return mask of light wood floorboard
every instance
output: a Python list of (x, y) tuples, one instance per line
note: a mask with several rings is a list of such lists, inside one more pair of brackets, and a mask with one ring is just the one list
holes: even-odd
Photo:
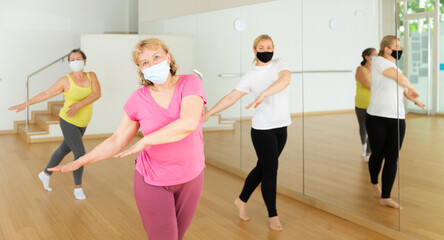
[[(411, 114), (406, 117), (407, 129), (404, 142), (400, 153), (399, 168), (400, 172), (397, 176), (392, 192), (392, 199), (400, 202), (404, 209), (403, 211), (380, 206), (377, 199), (373, 197), (371, 190), (368, 169), (368, 164), (363, 161), (360, 155), (361, 147), (356, 116), (354, 113), (343, 113), (326, 115), (299, 117), (292, 117), (292, 123), (288, 129), (288, 137), (287, 144), (279, 160), (279, 166), (278, 185), (292, 190), (365, 218), (423, 239), (444, 239), (444, 208), (442, 204), (444, 200), (444, 148), (442, 144), (444, 140), (444, 117), (432, 117)], [(251, 121), (242, 121), (237, 123), (235, 131), (204, 133), (207, 158), (227, 165), (244, 173), (248, 173), (255, 165), (257, 160), (250, 137)]]
[[(59, 146), (57, 142), (27, 144), (17, 135), (1, 135), (0, 140), (0, 179), (3, 183), (0, 187), (0, 238), (9, 240), (24, 239), (146, 239), (133, 197), (132, 182), (134, 167), (133, 156), (122, 159), (112, 159), (86, 167), (84, 174), (84, 189), (88, 200), (75, 200), (72, 194), (73, 188), (72, 174), (55, 173), (51, 179), (52, 192), (46, 192), (42, 187), (37, 175), (43, 169), (52, 153)], [(266, 210), (259, 191), (255, 192), (249, 202), (249, 211), (252, 221), (244, 222), (239, 220), (232, 202), (242, 187), (243, 179), (208, 165), (205, 171), (205, 183), (204, 192), (195, 218), (185, 238), (186, 240), (266, 239), (390, 239), (372, 231), (279, 194), (278, 205), (282, 222), (285, 229), (281, 232), (268, 230)], [(102, 140), (89, 139), (84, 141), (88, 152)], [(64, 161), (72, 161), (72, 155), (68, 155)]]

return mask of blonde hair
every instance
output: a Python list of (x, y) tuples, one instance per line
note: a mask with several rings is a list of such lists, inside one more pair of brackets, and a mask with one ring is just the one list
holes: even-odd
[(379, 54), (378, 52), (378, 56), (384, 57), (385, 51), (385, 47), (390, 47), (393, 43), (393, 41), (400, 40), (400, 39), (393, 35), (388, 35), (384, 37), (383, 37), (382, 41), (381, 39)]
[[(161, 40), (156, 38), (148, 38), (138, 42), (134, 49), (132, 53), (133, 61), (138, 67), (139, 65), (139, 58), (144, 48), (151, 49), (151, 50), (161, 48), (167, 55), (169, 52), (171, 61), (170, 66), (170, 72), (172, 76), (175, 76), (176, 72), (177, 72), (178, 66), (173, 56), (169, 50), (168, 46)], [(139, 67), (138, 72), (140, 78), (140, 82), (139, 83), (144, 86), (152, 85), (154, 84), (150, 81), (145, 79), (143, 74)]]
[[(253, 49), (257, 49), (256, 48), (258, 45), (260, 41), (265, 40), (270, 40), (272, 44), (272, 45), (274, 49), (274, 43), (272, 39), (269, 35), (265, 34), (263, 34), (259, 36), (254, 40), (253, 45)], [(253, 63), (257, 63), (258, 60), (256, 56), (255, 55), (255, 60), (254, 58)]]

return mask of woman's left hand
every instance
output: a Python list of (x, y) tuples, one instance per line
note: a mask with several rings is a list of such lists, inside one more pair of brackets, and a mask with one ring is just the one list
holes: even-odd
[(146, 146), (146, 145), (143, 140), (144, 140), (143, 138), (140, 140), (135, 144), (126, 150), (115, 155), (113, 156), (116, 158), (120, 158), (125, 157), (132, 154), (137, 153), (144, 149)]
[(417, 99), (416, 99), (413, 101), (414, 103), (415, 104), (419, 107), (423, 109), (425, 109), (425, 104), (420, 101)]
[(83, 166), (81, 165), (79, 160), (78, 162), (79, 159), (77, 160), (64, 165), (59, 165), (55, 167), (51, 168), (48, 168), (48, 171), (57, 172), (71, 172), (76, 170)]
[(254, 105), (254, 108), (257, 108), (263, 101), (265, 97), (265, 96), (261, 94), (258, 98), (246, 107), (246, 109), (248, 109)]
[(79, 111), (80, 107), (78, 103), (75, 103), (69, 106), (69, 110), (66, 112), (68, 117), (72, 118), (73, 117), (75, 116), (78, 111)]
[(26, 104), (24, 103), (19, 105), (18, 105), (10, 107), (10, 108), (7, 109), (9, 110), (19, 112), (25, 109), (26, 109)]

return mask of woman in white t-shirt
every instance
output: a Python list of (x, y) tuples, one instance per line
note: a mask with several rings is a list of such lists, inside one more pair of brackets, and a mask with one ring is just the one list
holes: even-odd
[(215, 106), (205, 113), (203, 120), (204, 122), (212, 115), (222, 111), (236, 103), (241, 98), (251, 91), (255, 97), (257, 99), (247, 106), (247, 109), (253, 106), (256, 109), (252, 120), (251, 138), (258, 158), (257, 166), (249, 173), (240, 196), (234, 202), (238, 208), (240, 218), (245, 221), (249, 220), (246, 214), (246, 203), (257, 186), (261, 183), (262, 196), (267, 207), (269, 218), (269, 227), (274, 230), (282, 230), (282, 226), (277, 215), (276, 206), (276, 193), (278, 162), (278, 158), (285, 145), (287, 137), (287, 127), (291, 122), (289, 107), (289, 87), (291, 74), (286, 63), (281, 59), (272, 60), (274, 48), (273, 42), (270, 36), (266, 35), (260, 35), (255, 40), (253, 44), (253, 51), (256, 56), (255, 61), (256, 65), (244, 74), (235, 89), (220, 100)]
[[(398, 153), (402, 144), (405, 133), (405, 111), (403, 101), (403, 95), (423, 109), (426, 106), (418, 100), (419, 95), (410, 82), (401, 72), (397, 67), (396, 60), (401, 58), (402, 51), (400, 48), (400, 40), (395, 36), (390, 35), (383, 38), (380, 45), (380, 50), (378, 56), (373, 58), (372, 63), (371, 75), (372, 79), (371, 84), (371, 96), (369, 105), (367, 109), (366, 123), (366, 127), (372, 151), (369, 161), (369, 169), (371, 180), (373, 193), (375, 197), (380, 198), (380, 204), (386, 206), (396, 208), (400, 208), (399, 204), (392, 200), (390, 197), (391, 190), (396, 176), (397, 168)], [(378, 177), (381, 170), (383, 159), (385, 159), (381, 180), (382, 180), (382, 190), (378, 183)], [(399, 138), (399, 149), (398, 146), (398, 136)]]

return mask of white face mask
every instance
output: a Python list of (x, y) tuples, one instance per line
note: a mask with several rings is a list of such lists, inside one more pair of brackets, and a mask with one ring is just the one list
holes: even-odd
[(150, 81), (155, 84), (163, 84), (167, 79), (170, 72), (170, 66), (167, 62), (167, 60), (140, 71), (143, 73), (145, 79)]
[(82, 70), (83, 70), (84, 66), (84, 61), (82, 60), (74, 60), (69, 63), (69, 66), (73, 72), (78, 72)]

